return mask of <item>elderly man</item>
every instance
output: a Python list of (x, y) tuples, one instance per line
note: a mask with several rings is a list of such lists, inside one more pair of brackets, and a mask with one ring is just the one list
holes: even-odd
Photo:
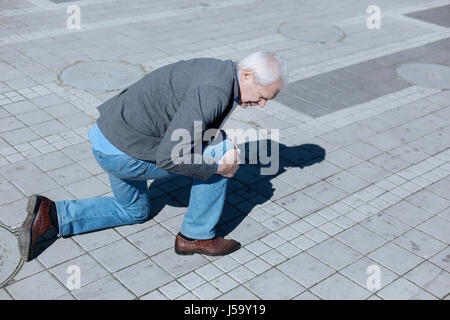
[[(284, 65), (278, 56), (266, 52), (257, 52), (245, 58), (237, 66), (233, 61), (204, 58), (184, 60), (157, 69), (99, 106), (100, 117), (89, 133), (95, 158), (100, 166), (108, 173), (111, 187), (114, 197), (101, 197), (54, 202), (41, 195), (30, 195), (27, 207), (28, 214), (19, 234), (19, 246), (24, 261), (33, 260), (33, 251), (37, 239), (53, 227), (58, 231), (58, 237), (78, 234), (100, 229), (143, 222), (148, 219), (150, 212), (150, 200), (147, 180), (179, 175), (193, 178), (189, 206), (175, 241), (175, 252), (186, 256), (195, 253), (210, 255), (225, 255), (240, 249), (240, 244), (236, 241), (215, 236), (215, 227), (222, 213), (229, 178), (233, 177), (239, 166), (239, 149), (232, 141), (219, 135), (210, 143), (194, 132), (195, 123), (201, 125), (202, 134), (207, 130), (214, 129), (216, 134), (237, 104), (244, 108), (258, 105), (263, 108), (265, 103), (277, 95), (284, 83)], [(173, 150), (180, 146), (177, 133), (188, 133), (193, 139), (182, 144), (181, 153)]]

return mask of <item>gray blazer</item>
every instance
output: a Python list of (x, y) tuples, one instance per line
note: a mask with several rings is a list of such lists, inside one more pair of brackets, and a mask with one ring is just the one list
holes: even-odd
[[(219, 129), (237, 104), (234, 100), (238, 98), (239, 91), (236, 75), (237, 65), (229, 59), (224, 61), (211, 58), (196, 58), (167, 65), (155, 70), (98, 107), (100, 116), (97, 121), (98, 126), (106, 138), (117, 148), (127, 154), (142, 160), (154, 162), (162, 169), (171, 172), (204, 180), (210, 178), (216, 170), (216, 163), (194, 162), (194, 154), (200, 150), (198, 146), (202, 144), (202, 137), (194, 136), (194, 121), (200, 121), (202, 126), (202, 133), (208, 129)], [(181, 140), (172, 141), (171, 136), (175, 129), (184, 129), (190, 132), (192, 139), (186, 150), (191, 150), (190, 155), (180, 153), (178, 158), (172, 159), (172, 151), (175, 146), (179, 149)], [(192, 157), (189, 164), (178, 161), (184, 156)]]

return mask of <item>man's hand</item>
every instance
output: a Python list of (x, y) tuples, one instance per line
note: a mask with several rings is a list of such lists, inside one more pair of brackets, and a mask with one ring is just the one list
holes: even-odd
[(216, 173), (222, 175), (222, 176), (230, 178), (234, 176), (239, 167), (240, 162), (241, 162), (239, 158), (240, 150), (235, 143), (235, 148), (234, 150), (230, 150), (227, 152), (225, 154), (219, 161), (219, 167)]

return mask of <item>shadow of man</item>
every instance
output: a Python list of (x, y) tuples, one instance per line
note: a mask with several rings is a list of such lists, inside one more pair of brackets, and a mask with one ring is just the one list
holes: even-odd
[[(243, 158), (240, 167), (233, 178), (228, 182), (227, 195), (222, 215), (217, 225), (216, 232), (218, 236), (226, 236), (236, 228), (256, 206), (262, 204), (274, 196), (275, 190), (272, 180), (289, 169), (296, 167), (302, 169), (320, 162), (324, 160), (326, 152), (322, 147), (314, 144), (306, 144), (290, 147), (269, 139), (240, 144), (241, 156), (245, 154), (245, 162)], [(191, 183), (168, 193), (169, 196), (159, 197), (151, 200), (151, 218), (156, 217), (166, 205), (177, 207), (183, 206), (187, 207), (189, 202)], [(155, 189), (164, 186), (169, 180), (161, 179), (152, 182), (149, 188), (150, 194), (154, 194)], [(240, 209), (234, 208), (235, 203)]]

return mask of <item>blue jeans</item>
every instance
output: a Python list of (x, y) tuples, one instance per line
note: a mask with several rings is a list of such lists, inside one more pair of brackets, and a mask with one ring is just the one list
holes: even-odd
[[(179, 175), (160, 169), (155, 163), (145, 161), (126, 155), (105, 155), (93, 149), (94, 156), (101, 167), (108, 173), (111, 187), (114, 197), (99, 197), (76, 200), (68, 200), (55, 202), (57, 211), (59, 227), (59, 236), (73, 235), (95, 230), (130, 224), (141, 223), (147, 220), (150, 214), (150, 203), (149, 190), (147, 186), (147, 180)], [(196, 239), (210, 239), (215, 237), (215, 227), (222, 213), (229, 179), (221, 175), (215, 174), (210, 179), (204, 180), (193, 178), (193, 182), (188, 209), (184, 216), (180, 231), (185, 236)], [(225, 139), (214, 145), (204, 145), (203, 157), (212, 157), (217, 161), (228, 151), (234, 149), (234, 143), (229, 139)]]

